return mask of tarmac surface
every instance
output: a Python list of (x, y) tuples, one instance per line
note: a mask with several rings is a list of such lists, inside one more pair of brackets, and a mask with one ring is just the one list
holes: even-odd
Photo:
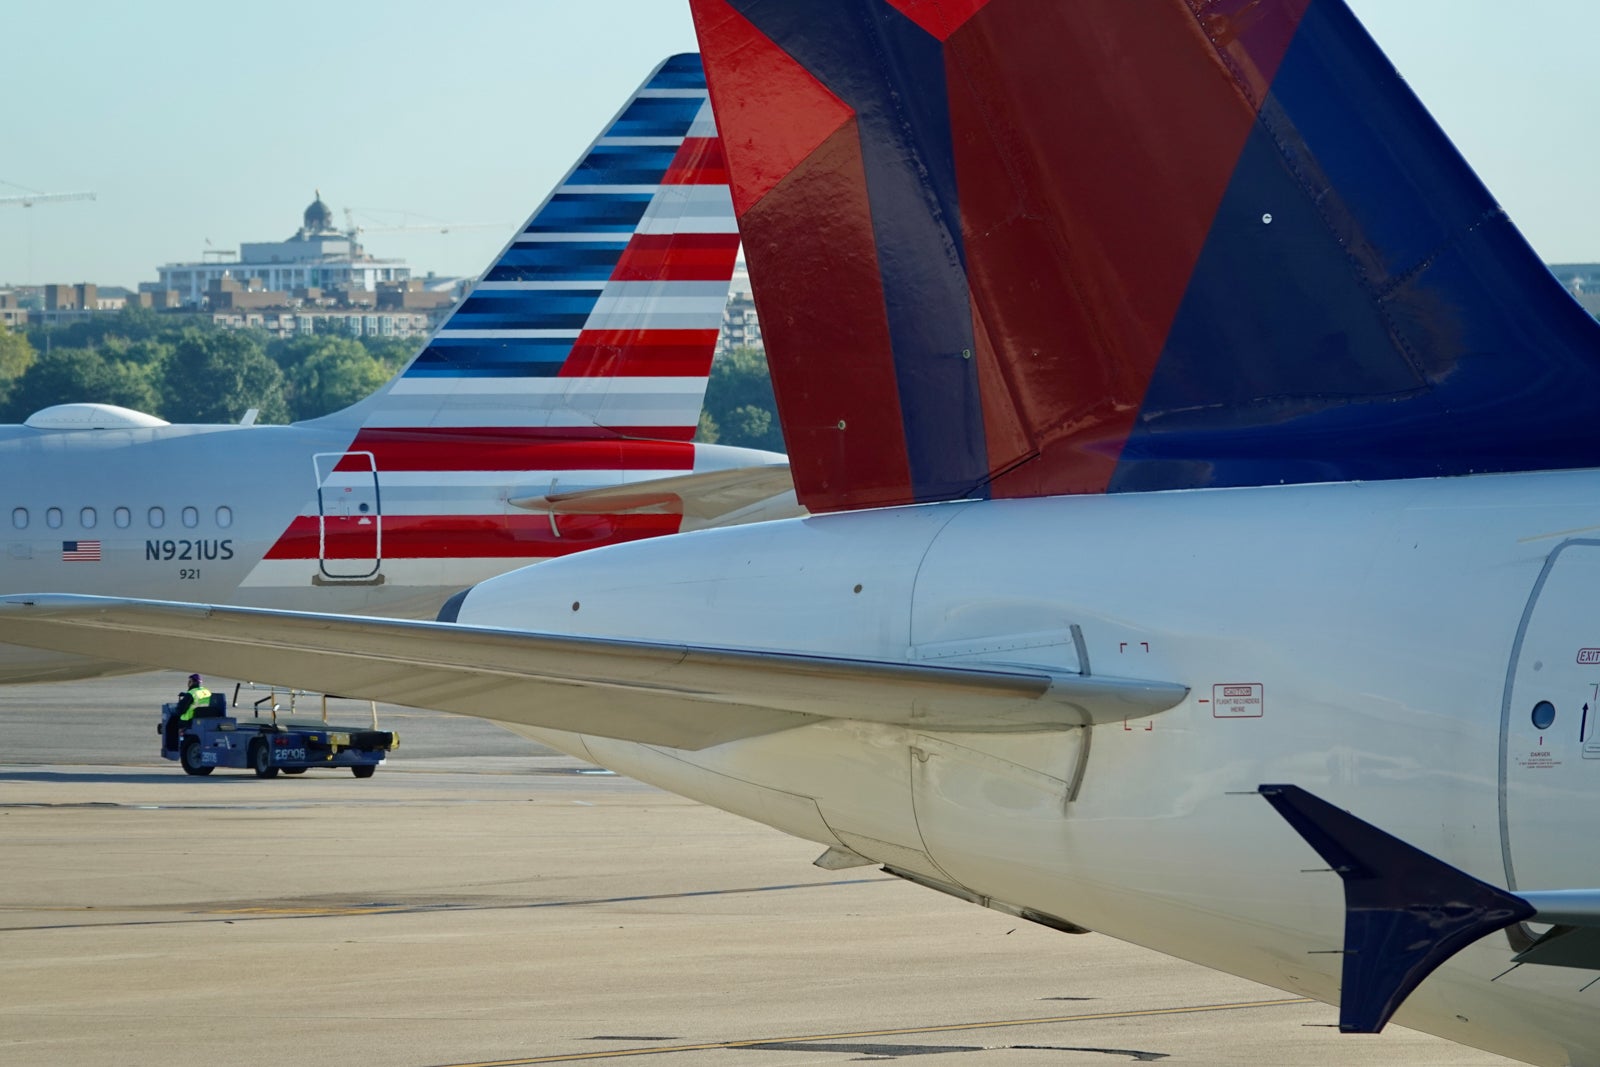
[[(1064, 935), (905, 884), (870, 867), (829, 873), (810, 865), (820, 847), (560, 756), (487, 723), (434, 713), (379, 708), (383, 728), (399, 730), (403, 745), (370, 781), (330, 771), (260, 781), (244, 770), (191, 779), (157, 755), (157, 708), (182, 682), (171, 672), (92, 682), (0, 689), (0, 1065), (368, 1064), (427, 1067), (628, 1061), (785, 1067), (938, 1056), (938, 1063), (1002, 1067), (1137, 1062), (1218, 1065), (1486, 1065), (1512, 1062), (1393, 1026), (1378, 1037), (1339, 1036), (1334, 1009), (1094, 935)], [(336, 721), (363, 723), (367, 706), (346, 704)]]

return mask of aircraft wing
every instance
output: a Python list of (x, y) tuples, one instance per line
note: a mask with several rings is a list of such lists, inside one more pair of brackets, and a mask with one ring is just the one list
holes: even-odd
[(1053, 729), (1146, 717), (1181, 703), (1189, 691), (1183, 685), (1012, 669), (973, 669), (545, 634), (464, 625), (72, 595), (14, 595), (0, 598), (0, 641), (159, 667), (281, 684), (528, 725), (692, 750), (834, 718), (949, 730), (1002, 731)]
[(789, 467), (785, 463), (708, 471), (602, 488), (512, 498), (508, 503), (521, 509), (563, 515), (646, 513), (680, 514), (707, 527), (803, 516), (809, 513), (794, 500), (794, 486)]

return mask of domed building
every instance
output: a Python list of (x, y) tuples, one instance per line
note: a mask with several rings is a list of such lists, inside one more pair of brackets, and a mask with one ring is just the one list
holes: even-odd
[(176, 291), (181, 306), (201, 308), (214, 288), (241, 288), (288, 294), (338, 290), (376, 292), (380, 284), (406, 283), (412, 271), (403, 260), (376, 258), (366, 253), (353, 233), (337, 229), (333, 212), (317, 192), (302, 214), (302, 226), (290, 237), (281, 241), (241, 243), (238, 260), (210, 259), (200, 262), (166, 264), (158, 269), (160, 289)]
[(323, 201), (318, 190), (312, 203), (306, 209), (303, 215), (303, 225), (297, 236), (301, 238), (324, 234), (338, 234), (334, 228), (332, 211)]

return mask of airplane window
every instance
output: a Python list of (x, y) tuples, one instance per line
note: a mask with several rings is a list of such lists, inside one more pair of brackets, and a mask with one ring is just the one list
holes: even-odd
[(119, 528), (127, 528), (131, 523), (131, 511), (126, 507), (117, 507), (114, 511), (114, 523)]
[(92, 507), (84, 507), (80, 513), (80, 524), (83, 529), (90, 529), (96, 526), (97, 520), (97, 516), (96, 509)]
[(53, 529), (62, 527), (62, 512), (60, 508), (56, 507), (47, 508), (46, 517), (47, 526)]
[(148, 514), (148, 525), (153, 528), (161, 528), (164, 524), (165, 519), (164, 510), (160, 507), (150, 507)]
[(198, 513), (196, 508), (192, 507), (186, 507), (182, 509), (181, 518), (182, 523), (185, 527), (192, 528), (198, 525)]
[(233, 519), (231, 509), (227, 506), (219, 506), (216, 511), (216, 525), (220, 528), (227, 528), (231, 526)]
[(1556, 709), (1550, 701), (1539, 701), (1533, 709), (1531, 717), (1533, 725), (1540, 730), (1548, 729), (1553, 723), (1556, 717)]
[(26, 529), (29, 523), (29, 514), (26, 508), (19, 507), (14, 509), (13, 514), (13, 524), (16, 529)]

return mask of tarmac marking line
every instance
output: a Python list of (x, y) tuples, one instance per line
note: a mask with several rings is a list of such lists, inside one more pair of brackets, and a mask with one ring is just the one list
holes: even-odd
[[(891, 876), (775, 885), (596, 898), (545, 901), (469, 903), (441, 902), (414, 904), (375, 904), (284, 906), (245, 906), (230, 908), (211, 908), (191, 917), (23, 926), (0, 926), (0, 934), (55, 930), (158, 926), (202, 923), (274, 921), (370, 915), (400, 915), (451, 912), (478, 912), (598, 906), (874, 884), (899, 884), (899, 880)], [(0, 911), (57, 911), (78, 909), (55, 906), (14, 905), (0, 905)], [(100, 911), (178, 909), (184, 905), (142, 905), (126, 909), (104, 908)]]
[(775, 1037), (665, 1046), (645, 1047), (448, 1064), (438, 1067), (527, 1067), (534, 1065), (724, 1049), (753, 1048), (781, 1043), (793, 1044), (980, 1030), (1010, 1027), (1044, 1025), (1267, 1008), (1313, 1003), (1309, 998), (1286, 998), (1269, 1000), (1079, 1014), (1047, 1017), (934, 1025), (803, 1036)]

